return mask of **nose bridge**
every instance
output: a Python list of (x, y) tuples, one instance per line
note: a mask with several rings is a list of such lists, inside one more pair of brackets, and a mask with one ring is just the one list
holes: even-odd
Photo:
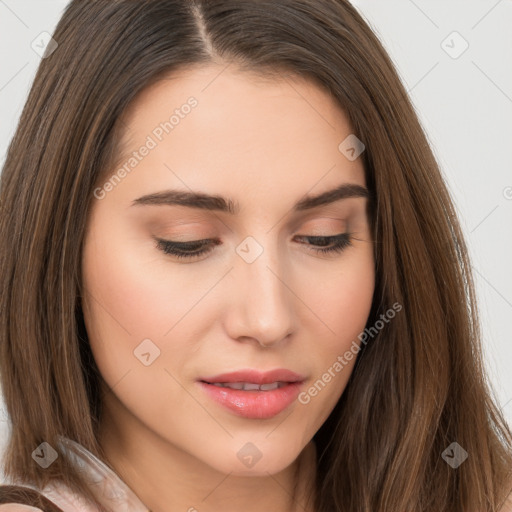
[(257, 339), (261, 344), (269, 345), (277, 342), (288, 335), (292, 326), (292, 301), (293, 295), (288, 287), (292, 288), (286, 281), (290, 279), (290, 273), (286, 271), (286, 263), (279, 255), (279, 248), (277, 243), (271, 242), (273, 234), (268, 234), (257, 239), (251, 236), (243, 240), (236, 249), (238, 256), (234, 270), (234, 274), (237, 290), (233, 297), (232, 310), (235, 317), (234, 323), (235, 327), (234, 337), (249, 337)]

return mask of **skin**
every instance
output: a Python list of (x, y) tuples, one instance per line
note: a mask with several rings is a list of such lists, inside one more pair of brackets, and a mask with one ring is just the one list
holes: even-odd
[[(315, 481), (315, 446), (312, 439), (342, 395), (356, 359), (352, 359), (307, 405), (297, 402), (271, 419), (246, 419), (213, 402), (196, 383), (198, 378), (245, 368), (268, 370), (285, 367), (307, 377), (302, 389), (308, 389), (348, 349), (365, 327), (370, 310), (375, 283), (373, 249), (365, 198), (349, 198), (302, 213), (292, 212), (293, 205), (306, 194), (315, 195), (348, 182), (366, 187), (362, 158), (350, 162), (337, 147), (352, 131), (346, 116), (332, 98), (312, 83), (296, 77), (263, 79), (229, 66), (215, 64), (185, 69), (141, 92), (124, 115), (123, 147), (129, 152), (139, 149), (155, 128), (193, 95), (199, 104), (120, 182), (101, 199), (95, 199), (89, 214), (83, 257), (84, 317), (93, 353), (104, 382), (101, 444), (115, 470), (153, 512), (173, 510), (272, 512), (304, 510), (306, 488)], [(237, 215), (168, 205), (130, 205), (139, 196), (173, 188), (228, 196), (242, 208)], [(180, 260), (156, 248), (153, 236), (168, 240), (189, 241), (209, 238), (221, 240), (210, 252), (192, 260)], [(338, 253), (316, 254), (314, 244), (298, 236), (331, 236), (350, 230), (353, 244)], [(133, 352), (145, 338), (159, 347), (160, 355), (148, 366), (143, 365)], [(264, 250), (250, 265), (235, 250), (250, 235)], [(260, 460), (249, 469), (236, 454), (249, 441), (263, 454)], [(299, 487), (292, 500), (294, 483)]]

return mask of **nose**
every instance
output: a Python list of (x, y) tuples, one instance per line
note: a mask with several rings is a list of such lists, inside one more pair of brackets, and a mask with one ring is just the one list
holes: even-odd
[(229, 277), (231, 288), (228, 292), (231, 296), (227, 306), (228, 310), (225, 327), (231, 338), (245, 342), (256, 343), (265, 348), (269, 348), (283, 342), (293, 331), (294, 323), (293, 300), (294, 296), (291, 280), (291, 273), (283, 270), (284, 266), (278, 262), (278, 258), (271, 255), (269, 250), (265, 249), (261, 255), (251, 264), (239, 259)]

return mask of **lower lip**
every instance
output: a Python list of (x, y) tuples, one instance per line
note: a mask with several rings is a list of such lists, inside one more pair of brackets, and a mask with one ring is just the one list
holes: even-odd
[(300, 391), (302, 382), (289, 383), (281, 388), (267, 391), (246, 391), (217, 386), (201, 381), (199, 383), (204, 391), (214, 400), (242, 417), (253, 419), (267, 419), (275, 416), (290, 406), (297, 397)]

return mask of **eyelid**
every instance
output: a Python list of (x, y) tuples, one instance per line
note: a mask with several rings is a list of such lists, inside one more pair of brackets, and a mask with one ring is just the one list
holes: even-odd
[[(156, 248), (168, 255), (172, 255), (179, 260), (183, 260), (191, 262), (196, 258), (204, 254), (208, 254), (213, 251), (212, 244), (217, 245), (221, 244), (220, 239), (208, 239), (180, 242), (155, 238), (156, 244)], [(297, 237), (305, 239), (324, 239), (329, 241), (328, 245), (316, 244), (302, 244), (308, 246), (308, 249), (317, 255), (322, 254), (333, 256), (343, 251), (348, 247), (352, 245), (353, 238), (351, 232), (344, 232), (333, 235), (297, 235)], [(195, 249), (191, 251), (185, 249)]]

